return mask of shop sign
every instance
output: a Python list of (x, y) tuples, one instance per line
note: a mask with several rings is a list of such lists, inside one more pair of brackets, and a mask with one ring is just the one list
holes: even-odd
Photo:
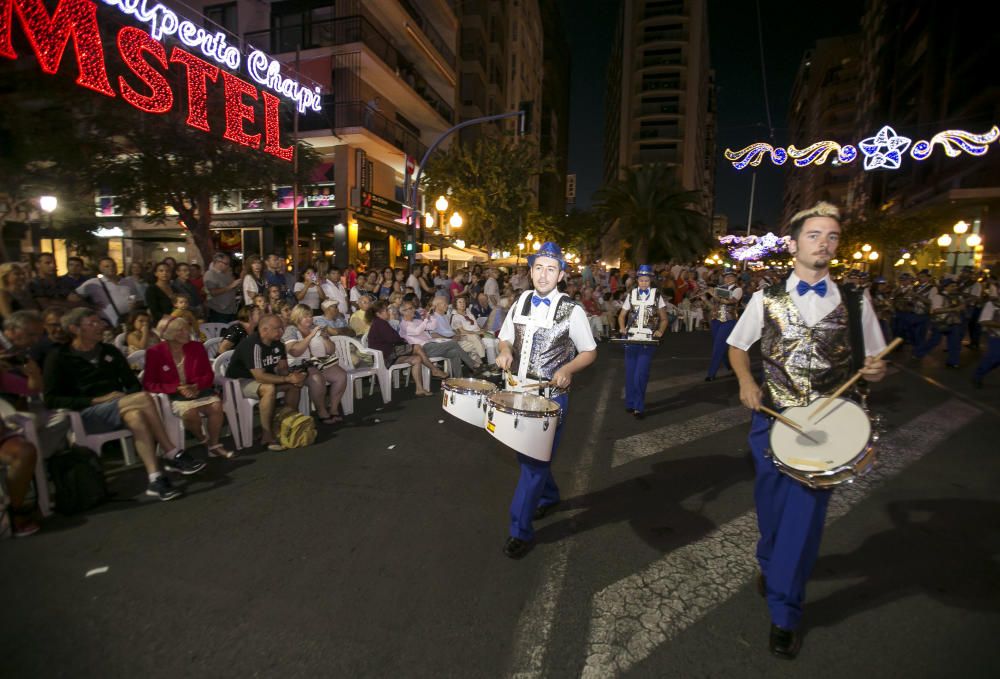
[(396, 219), (402, 215), (403, 205), (397, 201), (365, 191), (361, 191), (361, 210), (370, 211), (375, 209), (392, 214)]

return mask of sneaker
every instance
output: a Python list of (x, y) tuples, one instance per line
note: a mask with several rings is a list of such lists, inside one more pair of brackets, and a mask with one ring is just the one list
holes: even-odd
[(158, 497), (161, 501), (168, 501), (177, 498), (182, 494), (181, 491), (175, 488), (167, 476), (161, 474), (157, 479), (149, 484), (146, 491), (146, 495), (154, 497)]
[(173, 458), (164, 458), (163, 465), (166, 470), (178, 472), (185, 475), (195, 474), (201, 470), (206, 466), (205, 462), (195, 458), (183, 451), (179, 451)]

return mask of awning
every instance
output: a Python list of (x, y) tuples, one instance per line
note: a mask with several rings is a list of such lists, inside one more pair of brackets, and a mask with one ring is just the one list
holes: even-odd
[(434, 261), (442, 259), (453, 261), (488, 261), (489, 257), (486, 253), (472, 250), (467, 250), (449, 246), (445, 248), (416, 253), (415, 258), (427, 261)]

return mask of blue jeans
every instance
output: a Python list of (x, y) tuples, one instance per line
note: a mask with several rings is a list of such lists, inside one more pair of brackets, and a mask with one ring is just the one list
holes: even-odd
[(535, 537), (532, 524), (534, 511), (539, 507), (558, 503), (560, 499), (559, 490), (551, 473), (551, 462), (555, 457), (567, 415), (568, 393), (552, 398), (562, 408), (562, 414), (554, 436), (551, 459), (547, 463), (519, 453), (517, 457), (520, 465), (520, 475), (510, 508), (510, 536), (529, 542)]
[(987, 354), (983, 357), (974, 374), (974, 377), (979, 380), (984, 378), (986, 374), (1000, 365), (1000, 337), (989, 336), (988, 341)]

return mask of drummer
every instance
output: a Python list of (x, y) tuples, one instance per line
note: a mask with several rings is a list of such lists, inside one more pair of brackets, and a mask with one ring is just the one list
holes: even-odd
[[(755, 292), (728, 340), (730, 361), (738, 379), (742, 404), (754, 410), (749, 441), (756, 471), (754, 494), (760, 534), (756, 552), (760, 568), (757, 590), (766, 597), (771, 619), (769, 648), (774, 655), (790, 659), (796, 657), (802, 641), (799, 629), (806, 584), (819, 550), (830, 490), (813, 490), (779, 472), (767, 453), (771, 419), (756, 411), (764, 404), (777, 409), (806, 405), (819, 396), (832, 393), (859, 368), (868, 381), (880, 381), (885, 375), (885, 363), (872, 357), (886, 346), (868, 291), (840, 288), (831, 281), (828, 268), (841, 240), (840, 211), (830, 203), (822, 202), (793, 216), (789, 226), (789, 250), (795, 265), (788, 279)], [(748, 349), (760, 339), (763, 362), (763, 391), (751, 374)], [(863, 339), (860, 348), (851, 338)]]
[(709, 294), (713, 297), (710, 325), (713, 345), (711, 360), (705, 381), (710, 382), (716, 380), (716, 374), (725, 359), (729, 369), (726, 358), (728, 338), (736, 324), (739, 306), (743, 293), (742, 289), (736, 285), (737, 275), (735, 271), (729, 270), (724, 273), (724, 281), (721, 289), (727, 291), (728, 296), (723, 297), (719, 289), (710, 290)]
[[(508, 312), (498, 335), (499, 345), (496, 363), (501, 369), (511, 371), (520, 382), (553, 381), (553, 387), (547, 395), (561, 407), (563, 413), (553, 441), (552, 456), (554, 460), (568, 409), (568, 390), (574, 374), (591, 364), (596, 359), (596, 345), (584, 310), (567, 295), (558, 291), (557, 285), (564, 277), (565, 261), (558, 245), (547, 241), (528, 260), (533, 289), (521, 293)], [(503, 547), (504, 554), (513, 559), (522, 558), (534, 545), (533, 519), (541, 519), (558, 504), (560, 498), (558, 488), (551, 473), (550, 464), (518, 453), (520, 476), (510, 509), (510, 534)]]
[[(652, 331), (652, 339), (660, 340), (668, 327), (666, 302), (656, 288), (652, 288), (653, 269), (649, 264), (642, 264), (636, 273), (638, 285), (625, 298), (618, 319), (618, 325), (622, 337), (627, 339), (630, 333), (636, 330), (645, 329)], [(626, 411), (633, 414), (638, 420), (644, 418), (645, 394), (649, 377), (651, 361), (657, 346), (646, 344), (626, 344), (625, 349), (625, 393)], [(656, 313), (648, 313), (654, 309)]]

